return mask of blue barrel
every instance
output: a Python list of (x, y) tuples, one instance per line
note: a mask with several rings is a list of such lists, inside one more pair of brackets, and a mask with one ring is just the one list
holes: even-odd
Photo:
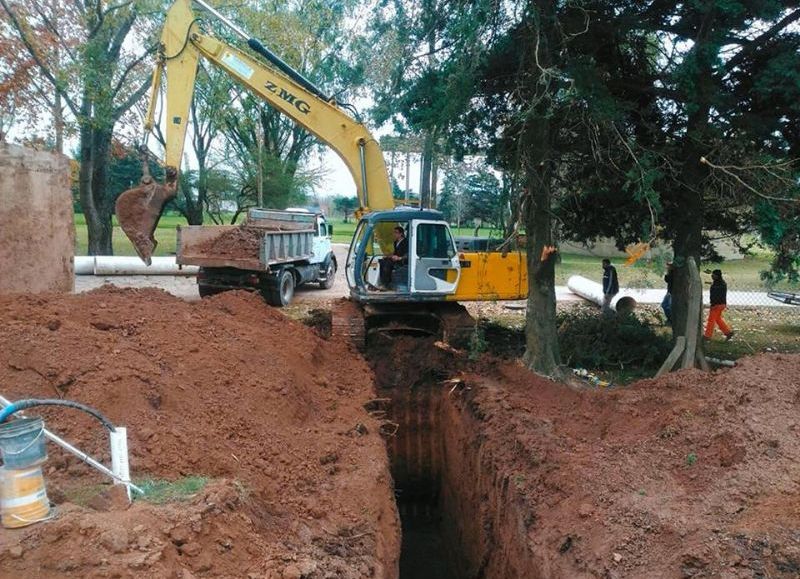
[(15, 470), (24, 469), (43, 464), (47, 458), (44, 431), (44, 423), (41, 417), (27, 417), (19, 419), (7, 421), (0, 423), (0, 454), (3, 460), (5, 468)]

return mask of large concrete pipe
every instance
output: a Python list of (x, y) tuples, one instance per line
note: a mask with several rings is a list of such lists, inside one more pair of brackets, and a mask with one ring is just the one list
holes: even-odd
[(174, 256), (158, 257), (153, 257), (149, 267), (137, 257), (129, 256), (77, 256), (75, 260), (75, 273), (79, 275), (125, 276), (136, 275), (164, 275), (177, 276), (181, 275), (192, 276), (197, 274), (198, 266), (177, 266)]
[[(567, 282), (567, 287), (574, 293), (600, 306), (603, 306), (603, 289), (601, 284), (593, 281), (582, 276), (575, 275), (570, 277)], [(613, 297), (611, 304), (611, 308), (620, 313), (626, 313), (631, 312), (637, 307), (637, 300), (623, 289)]]

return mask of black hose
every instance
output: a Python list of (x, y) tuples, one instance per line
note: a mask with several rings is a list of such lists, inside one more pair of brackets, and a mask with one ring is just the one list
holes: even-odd
[(102, 423), (105, 428), (112, 432), (116, 430), (113, 424), (103, 415), (99, 412), (83, 404), (69, 400), (55, 399), (27, 399), (14, 402), (0, 411), (0, 424), (13, 414), (19, 411), (37, 406), (46, 405), (64, 406), (79, 409), (93, 416)]

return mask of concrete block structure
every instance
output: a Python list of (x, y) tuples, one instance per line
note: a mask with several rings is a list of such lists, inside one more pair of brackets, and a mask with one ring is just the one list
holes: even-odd
[(75, 238), (75, 231), (70, 184), (70, 171), (69, 158), (60, 154), (33, 150), (0, 141), (0, 293), (72, 292), (74, 286), (73, 265)]

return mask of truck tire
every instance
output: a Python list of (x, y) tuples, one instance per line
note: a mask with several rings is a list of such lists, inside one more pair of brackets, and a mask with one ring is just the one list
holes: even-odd
[(293, 273), (288, 269), (284, 269), (273, 279), (269, 280), (267, 287), (263, 294), (267, 302), (274, 307), (283, 307), (289, 305), (293, 297), (295, 288), (295, 279)]
[(326, 278), (324, 281), (320, 281), (319, 284), (320, 289), (329, 289), (333, 287), (335, 280), (335, 276), (337, 269), (337, 265), (335, 260), (331, 259), (328, 264), (325, 273)]

